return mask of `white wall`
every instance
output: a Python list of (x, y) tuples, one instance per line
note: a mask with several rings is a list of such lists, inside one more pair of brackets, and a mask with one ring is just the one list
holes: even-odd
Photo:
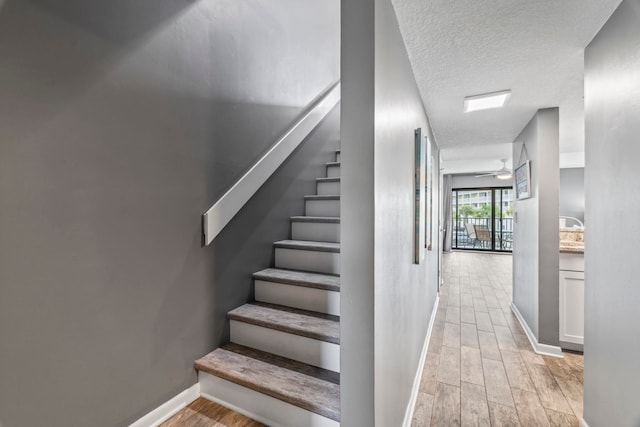
[(500, 187), (513, 187), (513, 179), (504, 180), (498, 179), (492, 176), (486, 177), (480, 177), (476, 178), (476, 174), (468, 175), (470, 174), (457, 174), (452, 176), (452, 189), (477, 188)]
[(625, 0), (585, 50), (586, 163), (585, 170), (586, 197), (585, 260), (585, 327), (584, 418), (590, 427), (636, 427), (640, 425), (640, 362), (640, 284), (638, 272), (638, 249), (640, 230), (638, 215), (640, 211), (640, 169), (637, 164), (640, 157), (638, 138), (640, 134), (640, 81), (637, 74), (640, 66), (640, 0)]
[[(559, 211), (560, 215), (574, 217), (584, 222), (585, 200), (584, 175), (584, 168), (566, 168), (560, 170), (560, 184)], [(575, 222), (567, 221), (567, 225), (572, 226)]]
[[(391, 3), (387, 0), (375, 0), (375, 14), (368, 0), (343, 1), (342, 102), (342, 245), (343, 269), (342, 274), (341, 399), (342, 407), (341, 424), (351, 426), (398, 426), (402, 424), (410, 400), (412, 388), (437, 291), (438, 239), (433, 239), (434, 248), (420, 265), (413, 265), (414, 159), (414, 128), (422, 127), (424, 135), (431, 135), (428, 122)], [(438, 153), (434, 153), (437, 171)], [(436, 173), (435, 189), (439, 186)], [(433, 212), (439, 212), (437, 204)]]
[(513, 158), (519, 160), (524, 142), (526, 146), (528, 160), (531, 160), (531, 182), (533, 190), (533, 197), (515, 202), (514, 214), (517, 218), (514, 222), (513, 265), (513, 302), (540, 343), (551, 345), (559, 345), (559, 309), (558, 279), (559, 259), (558, 214), (559, 180), (559, 117), (557, 107), (538, 111), (514, 142)]

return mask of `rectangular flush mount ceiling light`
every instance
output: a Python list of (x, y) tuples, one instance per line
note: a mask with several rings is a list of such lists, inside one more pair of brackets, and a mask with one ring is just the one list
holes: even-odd
[(511, 93), (511, 89), (502, 91), (466, 97), (464, 99), (464, 112), (468, 112), (503, 107), (506, 102), (509, 98)]

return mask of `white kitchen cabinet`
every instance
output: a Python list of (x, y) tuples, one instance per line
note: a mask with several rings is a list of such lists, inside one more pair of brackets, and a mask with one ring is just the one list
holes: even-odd
[(585, 288), (584, 271), (574, 271), (560, 270), (559, 296), (560, 314), (560, 324), (559, 339), (566, 342), (580, 344), (584, 344), (584, 294)]

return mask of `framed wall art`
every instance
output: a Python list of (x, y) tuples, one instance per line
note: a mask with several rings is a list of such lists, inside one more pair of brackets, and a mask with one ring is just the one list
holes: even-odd
[(527, 199), (533, 197), (531, 185), (531, 177), (530, 160), (526, 160), (526, 161), (516, 168), (514, 172), (515, 174), (515, 185), (516, 199), (519, 200)]
[(414, 133), (414, 143), (415, 149), (414, 153), (415, 157), (414, 162), (414, 231), (414, 264), (420, 264), (424, 258), (425, 254), (425, 186), (426, 182), (425, 157), (425, 143), (422, 134), (421, 128), (417, 128)]
[(430, 251), (432, 250), (433, 236), (434, 235), (433, 226), (434, 217), (433, 206), (434, 195), (433, 186), (435, 181), (434, 170), (435, 160), (433, 154), (434, 151), (431, 142), (428, 137), (425, 137), (426, 142), (427, 158), (426, 183), (426, 197), (425, 220), (425, 248)]

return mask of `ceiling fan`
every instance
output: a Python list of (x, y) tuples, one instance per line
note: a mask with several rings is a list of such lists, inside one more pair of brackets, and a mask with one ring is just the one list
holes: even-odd
[(503, 162), (503, 167), (500, 169), (496, 171), (484, 174), (476, 175), (475, 178), (483, 177), (488, 176), (495, 176), (496, 178), (506, 180), (511, 178), (512, 176), (512, 171), (507, 168), (506, 165), (507, 159), (501, 159), (502, 164)]

